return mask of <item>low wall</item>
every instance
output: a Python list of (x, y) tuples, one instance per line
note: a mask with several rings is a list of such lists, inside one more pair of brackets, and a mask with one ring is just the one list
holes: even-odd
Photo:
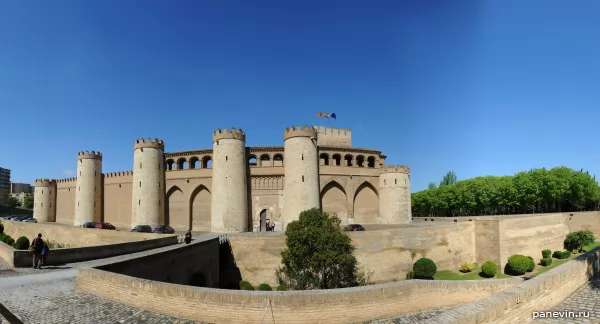
[(137, 256), (125, 257), (122, 261), (116, 262), (109, 262), (94, 268), (100, 270), (110, 273), (119, 274), (149, 280), (165, 282), (182, 285), (189, 285), (219, 288), (219, 238), (215, 236), (211, 236), (211, 238), (206, 240), (192, 242), (191, 244), (179, 245), (165, 248), (158, 251), (149, 251), (145, 256)]
[(431, 323), (466, 323), (470, 324), (479, 323), (510, 324), (515, 323), (527, 323), (533, 320), (532, 316), (534, 311), (547, 311), (553, 308), (579, 288), (588, 283), (591, 278), (600, 273), (600, 247), (581, 255), (575, 259), (518, 285), (506, 289), (501, 292), (447, 311), (439, 317), (432, 319)]
[[(60, 265), (69, 263), (80, 262), (99, 259), (123, 255), (133, 253), (174, 245), (178, 243), (178, 238), (175, 234), (158, 238), (150, 239), (139, 241), (86, 247), (52, 249), (46, 259), (46, 265)], [(13, 250), (13, 265), (16, 267), (28, 267), (32, 266), (32, 254), (30, 251), (18, 250)]]
[(29, 223), (14, 221), (2, 221), (5, 233), (16, 239), (21, 236), (26, 236), (31, 242), (40, 232), (43, 236), (43, 239), (55, 241), (77, 247), (81, 247), (130, 242), (164, 237), (165, 234), (144, 233), (99, 229), (90, 229), (55, 223)]
[[(443, 223), (437, 224), (420, 224), (360, 232), (348, 232), (356, 249), (354, 253), (360, 266), (373, 273), (373, 281), (379, 283), (405, 279), (406, 272), (410, 270), (414, 262), (421, 257), (431, 258), (436, 264), (440, 270), (445, 269), (458, 270), (461, 264), (476, 261), (474, 223)], [(250, 234), (228, 234), (236, 263), (240, 270), (243, 279), (249, 281), (255, 286), (261, 283), (276, 285), (275, 271), (281, 264), (281, 252), (285, 247), (285, 236), (281, 234), (270, 233), (270, 235)]]
[(15, 249), (8, 245), (3, 242), (0, 242), (0, 258), (4, 260), (7, 263), (12, 266), (14, 263), (14, 253)]
[(101, 270), (96, 268), (79, 268), (76, 281), (77, 291), (95, 295), (129, 305), (170, 315), (197, 321), (216, 323), (262, 323), (266, 314), (277, 323), (349, 323), (362, 322), (379, 318), (386, 318), (427, 309), (454, 305), (477, 300), (522, 282), (521, 278), (479, 280), (475, 281), (431, 281), (413, 280), (361, 287), (327, 290), (271, 292), (257, 291), (227, 290), (186, 286), (147, 280)]

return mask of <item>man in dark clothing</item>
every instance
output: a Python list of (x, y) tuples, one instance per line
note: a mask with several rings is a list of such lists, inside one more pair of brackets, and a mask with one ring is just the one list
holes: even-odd
[(41, 269), (41, 254), (45, 243), (42, 239), (42, 235), (40, 232), (37, 237), (33, 239), (30, 248), (33, 254), (33, 268), (36, 269)]
[(185, 239), (184, 240), (186, 244), (190, 244), (192, 239), (192, 237), (191, 230), (188, 230), (185, 235)]

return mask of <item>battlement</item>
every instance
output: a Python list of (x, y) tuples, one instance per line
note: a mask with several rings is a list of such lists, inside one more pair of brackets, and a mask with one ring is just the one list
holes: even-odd
[(78, 152), (78, 159), (91, 159), (102, 160), (102, 153), (99, 151), (90, 151), (92, 152), (86, 151), (82, 151)]
[(213, 142), (223, 139), (235, 139), (243, 141), (245, 141), (245, 134), (243, 130), (241, 129), (232, 128), (230, 129), (225, 128), (223, 129), (218, 129), (213, 132)]
[(312, 126), (317, 130), (318, 134), (318, 145), (321, 146), (347, 147), (352, 147), (352, 133), (351, 129), (340, 128), (336, 128), (320, 126)]
[(145, 138), (140, 138), (135, 141), (134, 146), (134, 150), (144, 148), (153, 148), (164, 151), (164, 144), (163, 140), (160, 140), (156, 138), (152, 139), (151, 138), (143, 139)]
[(408, 166), (404, 165), (396, 165), (398, 166), (391, 165), (387, 165), (382, 171), (382, 173), (403, 173), (410, 174), (410, 169)]
[(284, 141), (290, 138), (295, 137), (302, 137), (317, 138), (317, 130), (314, 128), (306, 125), (303, 127), (300, 125), (296, 126), (293, 126), (289, 128), (286, 128), (284, 132)]
[(121, 171), (119, 172), (115, 172), (103, 174), (103, 175), (106, 179), (107, 176), (108, 178), (126, 176), (131, 176), (133, 175), (133, 171)]
[(77, 180), (77, 178), (75, 177), (71, 178), (67, 178), (61, 179), (57, 179), (56, 182), (61, 183), (76, 182)]
[(35, 187), (48, 187), (56, 185), (56, 180), (52, 179), (36, 179), (35, 182)]

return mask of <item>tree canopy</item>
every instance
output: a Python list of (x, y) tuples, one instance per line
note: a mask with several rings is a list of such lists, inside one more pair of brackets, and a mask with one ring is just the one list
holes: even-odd
[(353, 255), (354, 247), (349, 236), (340, 227), (341, 220), (336, 216), (327, 214), (316, 207), (302, 212), (299, 216), (299, 220), (290, 222), (285, 230), (286, 240), (286, 249), (281, 253), (283, 266), (276, 270), (276, 274), (279, 284), (295, 290), (324, 289), (351, 287), (359, 285), (359, 272), (357, 268), (357, 261)]
[(23, 207), (27, 209), (33, 209), (34, 205), (34, 200), (33, 196), (27, 196), (29, 197), (25, 197), (23, 203)]
[[(487, 176), (458, 181), (452, 184), (417, 192), (412, 194), (412, 215), (418, 217), (496, 215), (597, 210), (600, 205), (600, 188), (594, 177), (590, 176), (588, 172), (573, 170), (567, 167), (557, 167), (549, 170), (542, 168), (518, 173), (513, 176)], [(442, 183), (446, 180), (453, 180), (447, 174)]]

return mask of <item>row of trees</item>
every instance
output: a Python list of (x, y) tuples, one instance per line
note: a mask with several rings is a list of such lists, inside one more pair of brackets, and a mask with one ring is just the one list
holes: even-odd
[(593, 176), (582, 170), (576, 171), (566, 167), (557, 167), (549, 170), (542, 168), (518, 173), (513, 176), (492, 176), (478, 177), (466, 180), (457, 181), (454, 173), (450, 172), (446, 175), (438, 187), (431, 183), (429, 189), (418, 192), (412, 194), (412, 215), (418, 217), (471, 216), (478, 215), (496, 215), (597, 210), (600, 206), (600, 187)]

